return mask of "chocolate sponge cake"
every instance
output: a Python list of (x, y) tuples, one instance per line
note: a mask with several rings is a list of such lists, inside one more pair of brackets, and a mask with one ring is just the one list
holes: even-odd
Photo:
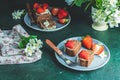
[(66, 54), (68, 54), (70, 56), (75, 56), (77, 54), (81, 47), (81, 42), (77, 40), (68, 40), (65, 44), (65, 50)]
[(80, 66), (88, 67), (92, 62), (94, 58), (94, 53), (90, 50), (83, 50), (79, 53), (78, 57), (79, 57)]
[(31, 19), (31, 23), (33, 24), (37, 24), (40, 25), (40, 28), (50, 30), (51, 29), (55, 29), (56, 27), (56, 22), (53, 20), (52, 15), (48, 8), (48, 7), (44, 9), (42, 6), (44, 6), (42, 4), (38, 4), (38, 8), (34, 8), (33, 6), (33, 9), (29, 3), (26, 4), (26, 5), (29, 17)]
[(56, 28), (56, 22), (52, 20), (52, 18), (51, 14), (41, 14), (43, 15), (39, 15), (37, 18), (37, 22), (40, 26), (41, 27), (44, 29), (52, 29)]

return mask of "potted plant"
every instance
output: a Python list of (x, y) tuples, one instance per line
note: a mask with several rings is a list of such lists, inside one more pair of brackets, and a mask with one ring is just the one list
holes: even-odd
[(85, 8), (85, 12), (88, 8), (88, 7), (92, 6), (92, 16), (91, 14), (93, 22), (92, 27), (94, 29), (99, 31), (103, 31), (108, 29), (108, 24), (111, 28), (115, 27), (119, 27), (120, 19), (120, 0), (65, 0), (65, 3), (66, 1), (68, 5), (74, 5), (80, 7), (81, 7), (83, 3), (87, 3), (87, 4)]

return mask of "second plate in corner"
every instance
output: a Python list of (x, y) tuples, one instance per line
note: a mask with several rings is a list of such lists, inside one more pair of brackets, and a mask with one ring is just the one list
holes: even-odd
[(24, 17), (24, 21), (27, 26), (35, 30), (41, 31), (44, 32), (52, 32), (60, 30), (66, 27), (66, 25), (67, 27), (69, 23), (70, 25), (71, 17), (69, 14), (67, 18), (70, 20), (65, 24), (61, 24), (57, 22), (57, 18), (55, 17), (52, 18), (55, 20), (56, 24), (56, 28), (54, 29), (49, 30), (41, 28), (38, 24), (35, 24), (31, 25), (31, 21), (28, 14), (27, 12), (26, 15)]

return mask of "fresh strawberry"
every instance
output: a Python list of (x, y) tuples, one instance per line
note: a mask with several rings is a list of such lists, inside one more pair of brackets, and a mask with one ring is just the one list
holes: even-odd
[(54, 6), (51, 10), (52, 15), (55, 16), (58, 14), (59, 8), (55, 7)]
[(98, 55), (102, 53), (104, 51), (104, 47), (105, 46), (101, 45), (94, 43), (92, 47), (93, 52), (94, 54), (98, 54)]
[(85, 48), (90, 49), (92, 48), (93, 41), (91, 36), (88, 35), (84, 37), (82, 41), (82, 44)]
[(82, 58), (88, 60), (89, 58), (89, 52), (86, 50), (82, 50), (79, 54), (79, 58)]
[(42, 5), (44, 10), (48, 8), (50, 6), (46, 3), (42, 3), (44, 4)]
[(69, 21), (69, 19), (63, 18), (61, 19), (60, 19), (57, 21), (61, 24), (64, 24)]
[(68, 16), (68, 12), (64, 9), (60, 9), (58, 13), (58, 18), (60, 19), (65, 17)]
[(73, 49), (74, 48), (74, 44), (73, 40), (69, 40), (65, 43), (65, 47), (67, 47)]
[(40, 6), (39, 3), (34, 3), (33, 6), (34, 9), (36, 9)]
[(39, 7), (37, 10), (38, 15), (39, 14), (45, 11), (42, 7)]

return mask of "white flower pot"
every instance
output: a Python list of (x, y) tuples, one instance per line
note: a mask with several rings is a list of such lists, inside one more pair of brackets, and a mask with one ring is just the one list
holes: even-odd
[[(92, 19), (93, 21), (92, 28), (98, 31), (104, 31), (108, 29), (108, 25), (105, 21), (105, 17), (100, 17), (101, 15), (101, 13), (97, 14), (98, 13), (97, 10), (99, 10), (93, 7), (92, 8), (92, 12), (91, 10), (92, 14)], [(94, 14), (94, 15), (93, 16), (93, 14)]]
[(107, 23), (103, 23), (93, 22), (92, 27), (94, 29), (98, 31), (104, 31), (108, 29), (108, 27)]

